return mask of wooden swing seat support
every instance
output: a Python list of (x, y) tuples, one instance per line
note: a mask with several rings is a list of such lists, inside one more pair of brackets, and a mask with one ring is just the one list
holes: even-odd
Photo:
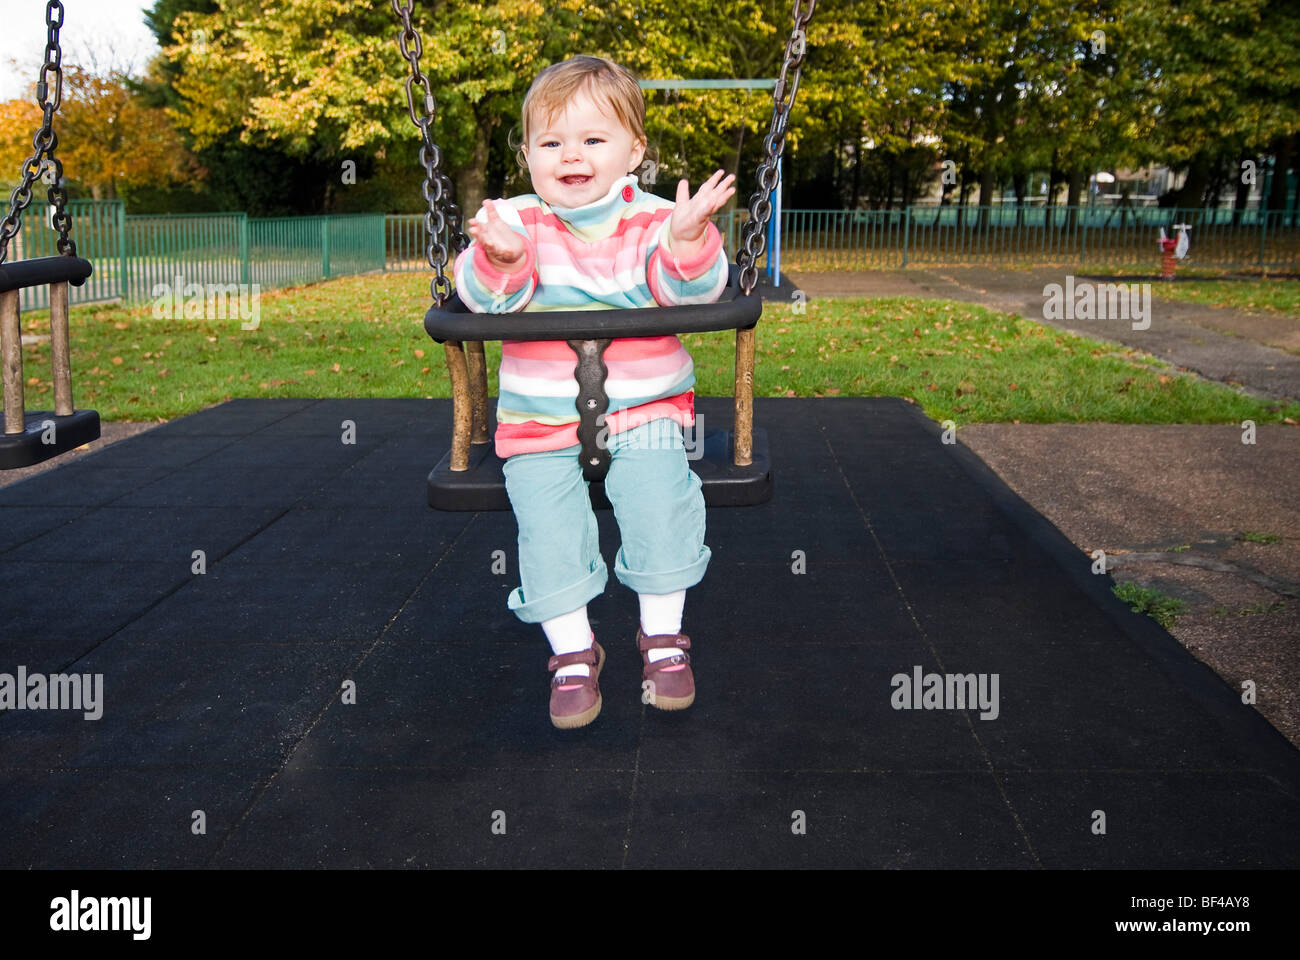
[[(76, 410), (72, 399), (68, 322), (68, 284), (81, 286), (93, 271), (89, 261), (75, 256), (55, 256), (0, 264), (0, 371), (3, 380), (4, 430), (0, 437), (0, 469), (12, 469), (34, 465), (100, 438), (100, 421), (96, 410)], [(54, 393), (54, 411), (26, 411), (19, 302), (20, 290), (42, 284), (49, 285), (50, 324)]]
[(594, 508), (610, 507), (602, 486), (610, 454), (599, 441), (602, 415), (608, 412), (603, 354), (611, 339), (736, 330), (736, 352), (733, 430), (703, 430), (702, 449), (688, 452), (688, 462), (700, 477), (707, 506), (744, 506), (765, 502), (771, 498), (772, 482), (766, 432), (752, 427), (755, 327), (761, 314), (761, 299), (741, 293), (738, 266), (731, 266), (727, 287), (717, 303), (631, 310), (561, 311), (495, 314), (473, 313), (454, 295), (443, 308), (430, 308), (424, 326), (433, 340), (443, 344), (453, 390), (453, 446), (428, 476), (428, 501), (431, 507), (451, 511), (510, 510), (500, 459), (493, 450), (488, 429), (486, 371), (483, 340), (565, 340), (578, 356), (576, 365), (579, 460)]

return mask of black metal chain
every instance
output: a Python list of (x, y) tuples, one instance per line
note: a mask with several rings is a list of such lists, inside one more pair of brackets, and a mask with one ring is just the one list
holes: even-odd
[[(428, 79), (420, 68), (418, 60), (423, 51), (422, 42), (412, 23), (413, 0), (391, 0), (393, 11), (401, 19), (402, 29), (398, 39), (401, 52), (410, 65), (411, 74), (405, 81), (408, 113), (421, 135), (420, 161), (425, 171), (422, 194), (428, 206), (424, 220), (427, 238), (426, 259), (436, 274), (430, 285), (431, 294), (437, 306), (442, 307), (451, 296), (451, 283), (445, 272), (448, 255), (442, 236), (449, 231), (451, 243), (457, 252), (463, 252), (471, 241), (461, 228), (461, 213), (454, 201), (454, 187), (441, 167), (441, 152), (432, 139), (431, 130), (436, 109), (436, 105)], [(423, 88), (423, 114), (417, 111), (414, 86)]]
[[(800, 71), (806, 50), (806, 28), (815, 10), (816, 0), (795, 0), (793, 11), (794, 28), (786, 45), (780, 73), (774, 89), (774, 109), (769, 131), (764, 141), (764, 156), (756, 171), (759, 188), (750, 198), (750, 217), (743, 227), (741, 247), (737, 255), (737, 263), (741, 266), (740, 281), (742, 291), (748, 295), (757, 283), (757, 261), (765, 249), (767, 224), (772, 212), (770, 197), (776, 185), (779, 161), (783, 151), (787, 123), (798, 87)], [(788, 75), (792, 69), (793, 79), (787, 92)]]
[[(47, 39), (45, 58), (36, 88), (36, 104), (42, 109), (42, 121), (33, 138), (34, 151), (21, 168), (21, 180), (11, 193), (9, 214), (0, 223), (0, 264), (6, 260), (10, 240), (20, 231), (22, 212), (31, 204), (33, 183), (47, 168), (53, 175), (47, 194), (49, 203), (56, 208), (52, 223), (59, 234), (57, 249), (63, 255), (76, 256), (76, 245), (70, 238), (71, 218), (66, 209), (67, 195), (62, 185), (63, 165), (55, 155), (58, 139), (52, 127), (53, 117), (61, 103), (62, 79), (59, 31), (63, 23), (64, 8), (60, 0), (49, 0), (46, 11)], [(50, 96), (50, 83), (48, 76), (53, 73), (53, 97)]]

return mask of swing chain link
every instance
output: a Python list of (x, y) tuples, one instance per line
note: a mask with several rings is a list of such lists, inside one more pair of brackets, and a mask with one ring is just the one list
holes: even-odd
[[(412, 24), (413, 0), (391, 0), (392, 8), (401, 21), (402, 29), (399, 35), (399, 45), (402, 55), (409, 62), (411, 73), (404, 82), (409, 116), (421, 134), (420, 162), (426, 173), (420, 190), (427, 204), (424, 222), (427, 240), (426, 259), (435, 274), (430, 284), (430, 291), (437, 306), (442, 307), (452, 295), (451, 281), (446, 272), (448, 252), (442, 237), (449, 232), (451, 244), (457, 252), (463, 252), (469, 244), (469, 237), (461, 230), (461, 213), (453, 198), (453, 185), (441, 167), (442, 153), (432, 139), (431, 131), (436, 111), (436, 105), (428, 78), (421, 70), (418, 62), (423, 50), (422, 40)], [(423, 89), (423, 112), (417, 111), (415, 89), (416, 85)]]
[[(743, 226), (741, 247), (736, 260), (741, 267), (740, 283), (743, 293), (750, 294), (757, 282), (757, 261), (765, 249), (767, 224), (772, 212), (770, 197), (777, 183), (778, 167), (783, 150), (787, 122), (797, 91), (801, 68), (806, 50), (806, 28), (815, 10), (816, 0), (795, 0), (793, 10), (794, 27), (785, 49), (780, 74), (776, 82), (773, 95), (774, 109), (769, 131), (764, 140), (764, 155), (755, 173), (760, 187), (750, 198), (750, 217)], [(788, 77), (793, 69), (793, 80)]]
[[(42, 121), (33, 138), (34, 153), (22, 164), (20, 182), (11, 193), (9, 214), (0, 222), (0, 264), (7, 259), (9, 242), (20, 232), (22, 213), (32, 202), (32, 188), (37, 177), (49, 170), (53, 177), (43, 177), (49, 185), (47, 192), (48, 203), (56, 209), (51, 222), (59, 234), (57, 249), (61, 255), (76, 256), (75, 243), (70, 239), (71, 218), (66, 209), (67, 193), (63, 186), (63, 166), (55, 154), (59, 140), (53, 129), (53, 118), (61, 103), (62, 86), (61, 51), (59, 32), (64, 20), (64, 9), (60, 0), (48, 0), (46, 13), (47, 39), (45, 58), (36, 87), (36, 103), (42, 113)], [(51, 98), (49, 76), (53, 73), (53, 94)]]

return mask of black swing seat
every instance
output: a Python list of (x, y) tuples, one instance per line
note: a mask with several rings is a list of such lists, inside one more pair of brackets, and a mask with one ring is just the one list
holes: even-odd
[[(730, 266), (728, 286), (715, 303), (629, 310), (557, 311), (494, 314), (471, 312), (455, 294), (443, 308), (433, 307), (426, 314), (425, 329), (435, 342), (501, 340), (567, 340), (577, 350), (576, 342), (745, 329), (756, 326), (761, 314), (761, 298), (740, 290), (738, 266)], [(752, 430), (752, 462), (744, 467), (733, 464), (732, 430), (711, 429), (697, 415), (697, 426), (702, 428), (702, 439), (688, 428), (686, 435), (689, 466), (700, 476), (706, 506), (747, 506), (769, 501), (773, 492), (767, 431), (756, 426)], [(450, 450), (428, 476), (428, 500), (430, 507), (450, 511), (511, 510), (502, 470), (503, 462), (490, 442), (470, 445), (468, 470), (452, 471)], [(597, 371), (589, 381), (584, 376), (584, 361), (579, 353), (578, 379), (582, 398), (584, 389), (597, 389), (603, 399), (604, 366), (596, 358)], [(602, 481), (584, 468), (593, 509), (610, 509)], [(581, 436), (589, 421), (579, 406)]]
[[(14, 469), (35, 465), (98, 439), (101, 435), (99, 414), (94, 410), (76, 409), (70, 416), (59, 416), (50, 411), (24, 411), (25, 428), (22, 433), (6, 434), (0, 427), (0, 469)], [(52, 420), (53, 428), (48, 425)]]
[(92, 274), (92, 264), (83, 258), (59, 255), (0, 264), (0, 292), (4, 292), (60, 282), (67, 282), (75, 286), (81, 286)]
[[(5, 433), (0, 425), (0, 469), (14, 469), (34, 465), (98, 439), (101, 434), (98, 411), (77, 409), (71, 415), (59, 416), (51, 411), (24, 411), (24, 432), (12, 434)], [(81, 286), (92, 273), (92, 264), (85, 259), (60, 255), (0, 264), (0, 293), (59, 282)]]

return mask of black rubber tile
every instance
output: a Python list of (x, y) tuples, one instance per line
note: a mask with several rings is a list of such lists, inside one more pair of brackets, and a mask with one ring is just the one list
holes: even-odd
[(949, 558), (936, 558), (890, 563), (890, 568), (923, 630), (942, 648), (966, 647), (979, 637), (991, 644), (1068, 644), (1117, 636), (1121, 632), (1093, 601), (1065, 577), (1056, 561), (1022, 536), (1001, 540), (1001, 550), (992, 550), (993, 556), (963, 554)]
[[(824, 562), (814, 549), (802, 574), (793, 572), (793, 562), (770, 564), (745, 563), (739, 566), (712, 559), (702, 581), (687, 591), (682, 627), (692, 638), (698, 634), (702, 640), (730, 638), (750, 644), (754, 655), (766, 660), (785, 644), (821, 643), (833, 640), (868, 645), (895, 646), (917, 636), (916, 627), (883, 566)], [(633, 616), (639, 608), (634, 593), (620, 586), (629, 596)]]
[(617, 868), (622, 862), (633, 770), (558, 769), (554, 770), (431, 770), (395, 767), (316, 770), (292, 764), (281, 771), (213, 862), (213, 866), (237, 868), (380, 868), (455, 867), (488, 869)]
[[(1154, 661), (1121, 638), (1084, 641), (1071, 644), (998, 645), (974, 639), (965, 645), (956, 637), (942, 647), (941, 667), (927, 666), (924, 671), (966, 678), (973, 674), (991, 695), (996, 677), (996, 709), (970, 711), (971, 723), (997, 769), (1033, 770), (1058, 767), (1066, 757), (1071, 768), (1099, 770), (1124, 769), (1181, 770), (1204, 768), (1247, 768), (1255, 765), (1252, 752), (1224, 728), (1219, 718), (1173, 684)], [(900, 664), (897, 671), (912, 675), (912, 666)]]
[(360, 462), (384, 441), (378, 437), (359, 438), (355, 443), (343, 443), (338, 436), (269, 436), (258, 433), (215, 451), (200, 460), (188, 465), (187, 472), (197, 472), (236, 475), (240, 472), (260, 472), (264, 470), (294, 470), (315, 467), (327, 477)]
[(308, 398), (237, 398), (169, 422), (153, 429), (149, 433), (160, 433), (168, 437), (190, 436), (239, 437), (255, 432), (311, 407), (320, 401)]
[(0, 508), (11, 506), (76, 507), (86, 508), (110, 503), (172, 475), (176, 468), (168, 466), (142, 466), (120, 467), (96, 466), (93, 455), (85, 461), (60, 467), (0, 488)]
[[(269, 779), (274, 771), (249, 767), (228, 768), (179, 766), (111, 767), (92, 769), (14, 769), (0, 766), (0, 869), (63, 868), (86, 869), (205, 867), (254, 795), (256, 785)], [(195, 811), (202, 811), (205, 833), (195, 834)]]
[[(512, 513), (443, 513), (427, 508), (427, 475), (445, 451), (451, 425), (449, 401), (239, 401), (202, 412), (0, 492), (0, 528), (25, 539), (22, 555), (66, 559), (18, 563), (0, 554), (0, 669), (63, 670), (76, 663), (102, 665), (109, 713), (97, 722), (58, 712), (0, 715), (12, 776), (0, 778), (0, 844), (19, 866), (245, 865), (250, 866), (1018, 866), (1049, 865), (1289, 865), (1300, 814), (1300, 754), (1154, 623), (1123, 608), (1085, 558), (963, 446), (940, 444), (938, 426), (895, 399), (757, 400), (754, 419), (772, 439), (776, 498), (768, 506), (709, 511), (710, 571), (688, 592), (682, 628), (691, 636), (700, 692), (691, 710), (669, 715), (642, 704), (636, 597), (612, 573), (620, 538), (612, 512), (597, 512), (609, 580), (587, 614), (607, 654), (602, 715), (583, 731), (556, 731), (547, 718), (549, 648), (540, 625), (522, 623), (506, 605), (517, 579), (517, 528)], [(977, 710), (900, 710), (893, 677), (915, 670), (998, 676), (998, 718), (980, 719)], [(1122, 830), (1146, 815), (1149, 839), (1098, 862), (1087, 828), (1095, 781), (1117, 809)], [(730, 399), (702, 398), (696, 410), (728, 423)], [(191, 574), (189, 554), (210, 539), (208, 573)], [(189, 812), (208, 810), (208, 836), (191, 837)], [(357, 420), (358, 445), (338, 442), (343, 418)], [(808, 813), (808, 834), (790, 832), (792, 810)], [(343, 677), (356, 682), (355, 705), (337, 697)], [(506, 811), (507, 834), (491, 833), (493, 810)], [(1167, 807), (1186, 822), (1155, 825)], [(152, 560), (184, 546), (178, 562)], [(1087, 806), (1077, 838), (1075, 805)]]
[(428, 476), (445, 452), (446, 444), (404, 438), (390, 439), (367, 451), (366, 456), (347, 470), (322, 479), (321, 486), (303, 495), (303, 504), (315, 507), (358, 505), (386, 507), (420, 522), (439, 522), (445, 518), (469, 515), (433, 510), (428, 506)]
[(225, 507), (129, 507), (107, 506), (68, 520), (38, 537), (8, 552), (4, 558), (11, 561), (174, 562), (185, 572), (191, 567), (194, 550), (202, 550), (208, 562), (213, 562), (268, 525), (283, 511), (278, 507), (252, 507), (236, 509)]
[(29, 541), (40, 538), (49, 532), (57, 529), (87, 513), (87, 508), (75, 506), (59, 507), (35, 506), (0, 506), (0, 555)]
[(125, 438), (90, 454), (76, 464), (76, 468), (92, 468), (96, 470), (138, 468), (142, 466), (176, 468), (185, 467), (221, 450), (231, 448), (240, 438), (236, 436), (197, 436), (170, 432), (167, 425), (161, 425), (146, 432)]
[[(846, 489), (827, 485), (819, 502), (795, 499), (789, 485), (776, 486), (772, 502), (751, 508), (715, 508), (707, 511), (705, 542), (715, 554), (740, 562), (770, 562), (783, 558), (793, 561), (794, 550), (802, 551), (805, 558), (815, 558), (840, 563), (879, 559), (879, 550), (869, 528), (857, 513)], [(761, 552), (755, 553), (755, 545), (761, 545)]]
[[(774, 644), (756, 645), (730, 638), (692, 647), (692, 665), (696, 680), (696, 701), (687, 711), (671, 712), (646, 707), (639, 762), (645, 768), (704, 776), (707, 771), (790, 770), (845, 772), (865, 770), (959, 771), (988, 769), (966, 716), (955, 710), (897, 709), (893, 676), (903, 672), (910, 678), (914, 664), (929, 672), (936, 669), (934, 661), (916, 640), (883, 648), (843, 642), (804, 643), (793, 650)], [(635, 660), (638, 680), (640, 659), (631, 647), (622, 654)]]
[(605, 700), (598, 720), (581, 730), (563, 731), (553, 727), (548, 714), (550, 673), (545, 669), (551, 653), (541, 629), (510, 640), (485, 636), (462, 642), (380, 643), (356, 670), (357, 704), (332, 704), (294, 755), (294, 764), (306, 767), (401, 767), (442, 770), (458, 777), (470, 769), (514, 770), (522, 776), (529, 770), (584, 771), (632, 768), (641, 718), (639, 659), (631, 645), (620, 651), (607, 649), (607, 664), (600, 677)]
[(345, 434), (344, 421), (352, 421), (351, 431), (357, 440), (405, 438), (426, 442), (439, 438), (449, 445), (451, 433), (451, 416), (438, 416), (442, 409), (434, 408), (427, 400), (404, 398), (363, 398), (359, 399), (334, 398), (319, 400), (310, 406), (270, 423), (258, 430), (257, 437), (294, 436), (318, 436), (339, 438)]
[(235, 507), (239, 508), (289, 506), (316, 489), (332, 475), (347, 468), (340, 464), (327, 471), (317, 466), (302, 466), (291, 468), (262, 465), (241, 470), (233, 464), (226, 464), (221, 469), (193, 467), (172, 473), (152, 483), (124, 494), (114, 501), (114, 506), (143, 507)]
[[(518, 575), (508, 572), (516, 568), (512, 544), (507, 547), (506, 574), (492, 574), (492, 554), (503, 541), (494, 538), (473, 551), (461, 551), (463, 540), (454, 552), (441, 557), (429, 556), (424, 573), (407, 602), (389, 625), (383, 637), (392, 642), (454, 643), (503, 640), (517, 642), (526, 637), (545, 637), (541, 624), (524, 624), (508, 606), (509, 593), (519, 586)], [(620, 600), (629, 612), (627, 622), (635, 631), (637, 608), (635, 595), (618, 584), (611, 572), (605, 595), (614, 596), (619, 590), (627, 595)], [(599, 597), (588, 608), (589, 621), (599, 637), (602, 627), (594, 610), (599, 601)]]
[[(1091, 869), (1162, 868), (1295, 868), (1300, 865), (1300, 824), (1295, 795), (1282, 790), (1267, 777), (1246, 771), (1209, 769), (1175, 772), (1073, 770), (1064, 762), (1055, 770), (1002, 774), (1005, 789), (1043, 865), (1050, 868)], [(1095, 810), (1103, 813), (1105, 834), (1093, 834), (1094, 823), (1102, 823)]]
[(258, 531), (225, 560), (230, 563), (293, 564), (304, 559), (364, 563), (385, 562), (422, 570), (448, 550), (460, 531), (453, 524), (436, 522), (412, 523), (408, 517), (382, 506), (307, 507), (299, 505)]
[[(828, 773), (796, 769), (785, 772), (690, 773), (641, 766), (626, 866), (644, 868), (965, 868), (1000, 869), (1034, 867), (1028, 846), (989, 772), (917, 773), (905, 770), (873, 770), (850, 773)], [(805, 834), (794, 832), (801, 810)]]
[(413, 565), (373, 564), (325, 564), (306, 558), (271, 568), (264, 564), (223, 562), (211, 567), (202, 575), (185, 572), (182, 587), (130, 626), (131, 637), (182, 637), (187, 644), (304, 643), (366, 642), (375, 640), (414, 590), (427, 570)]
[(40, 661), (27, 664), (28, 673), (75, 673), (98, 690), (92, 718), (83, 710), (13, 710), (0, 716), (6, 767), (35, 770), (51, 768), (138, 768), (156, 766), (193, 766), (211, 770), (236, 766), (275, 767), (282, 763), (351, 673), (367, 644), (188, 644), (181, 638), (138, 640), (123, 634), (102, 644), (64, 670)]
[(0, 634), (0, 664), (9, 662), (29, 644), (48, 645), (75, 656), (82, 653), (159, 603), (160, 598), (184, 584), (191, 575), (186, 565), (175, 563), (11, 562), (0, 557), (0, 621), (5, 625)]

